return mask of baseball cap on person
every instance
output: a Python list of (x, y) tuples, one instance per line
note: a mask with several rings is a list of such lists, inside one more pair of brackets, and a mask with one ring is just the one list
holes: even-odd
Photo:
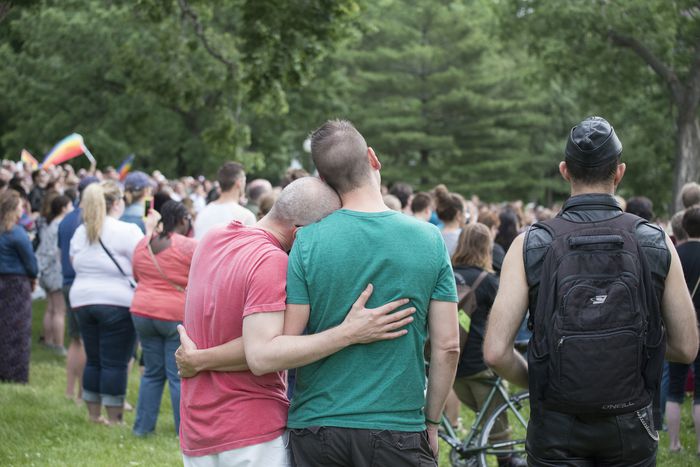
[(155, 183), (143, 172), (139, 171), (131, 172), (126, 176), (124, 183), (124, 189), (130, 191), (136, 191), (144, 189), (148, 187), (155, 187)]
[(565, 151), (566, 159), (574, 161), (582, 166), (591, 168), (600, 166), (610, 162), (617, 158), (622, 152), (622, 144), (616, 134), (612, 126), (602, 117), (593, 116), (587, 118), (577, 125), (572, 128), (566, 145)]
[(90, 184), (99, 182), (99, 179), (95, 176), (86, 176), (79, 181), (78, 188), (79, 192), (82, 193), (85, 188), (90, 185)]

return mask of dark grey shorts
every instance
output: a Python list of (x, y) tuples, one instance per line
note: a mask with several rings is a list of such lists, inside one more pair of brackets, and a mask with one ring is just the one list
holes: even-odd
[(311, 427), (302, 429), (290, 429), (290, 444), (294, 465), (301, 467), (337, 467), (350, 465), (356, 467), (389, 466), (393, 467), (410, 466), (427, 466), (436, 467), (437, 463), (429, 444), (427, 432), (407, 432), (384, 430), (360, 429), (332, 427)]

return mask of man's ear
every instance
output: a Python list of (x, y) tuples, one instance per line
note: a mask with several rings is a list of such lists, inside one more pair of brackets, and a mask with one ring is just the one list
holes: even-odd
[(561, 161), (559, 165), (559, 171), (561, 175), (567, 182), (571, 182), (571, 177), (568, 171), (568, 168), (565, 161)]
[(626, 169), (626, 165), (625, 163), (621, 163), (617, 165), (617, 166), (614, 177), (614, 186), (617, 187), (621, 181), (625, 173)]
[(381, 164), (376, 155), (374, 151), (371, 147), (368, 147), (368, 159), (371, 167), (375, 170), (381, 170)]

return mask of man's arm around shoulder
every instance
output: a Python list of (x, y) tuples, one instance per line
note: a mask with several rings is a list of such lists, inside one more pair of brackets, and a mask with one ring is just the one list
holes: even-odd
[(257, 375), (303, 366), (326, 357), (350, 345), (397, 338), (406, 334), (407, 330), (402, 328), (413, 320), (412, 314), (416, 311), (413, 307), (394, 312), (399, 307), (409, 302), (405, 299), (397, 300), (373, 309), (365, 308), (366, 303), (372, 293), (373, 289), (371, 283), (361, 294), (351, 308), (344, 321), (340, 325), (315, 334), (300, 335), (306, 327), (310, 310), (309, 305), (288, 304), (285, 312), (259, 313), (247, 316), (243, 322), (243, 336), (246, 359), (250, 370)]

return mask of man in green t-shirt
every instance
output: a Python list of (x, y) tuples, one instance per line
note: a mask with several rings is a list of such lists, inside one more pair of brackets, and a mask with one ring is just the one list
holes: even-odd
[[(287, 284), (287, 313), (285, 317), (285, 331), (294, 334), (298, 332), (318, 333), (338, 325), (344, 320), (344, 313), (367, 284), (373, 284), (374, 292), (368, 305), (379, 304), (405, 297), (416, 310), (407, 335), (399, 339), (349, 347), (297, 370), (296, 384), (289, 414), (290, 443), (296, 464), (302, 466), (331, 465), (437, 465), (437, 430), (446, 397), (453, 383), (459, 352), (456, 287), (447, 250), (439, 231), (434, 226), (388, 209), (383, 202), (380, 187), (380, 161), (359, 132), (348, 121), (328, 121), (311, 136), (312, 157), (320, 175), (340, 196), (343, 207), (322, 220), (299, 231), (289, 258)], [(429, 337), (431, 353), (427, 393), (423, 349)]]

